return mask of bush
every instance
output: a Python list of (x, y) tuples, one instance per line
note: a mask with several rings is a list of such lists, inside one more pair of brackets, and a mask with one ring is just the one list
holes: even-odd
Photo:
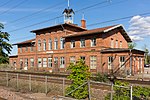
[(68, 80), (69, 78), (72, 82), (72, 83), (66, 90), (67, 97), (68, 96), (70, 96), (77, 99), (83, 99), (88, 97), (88, 88), (87, 84), (83, 86), (75, 91), (69, 94), (68, 94), (68, 93), (77, 88), (83, 84), (88, 80), (89, 80), (90, 76), (89, 67), (86, 65), (85, 64), (83, 60), (78, 61), (76, 64), (71, 63), (68, 68), (68, 70), (72, 71), (71, 72), (69, 76), (68, 75)]
[(107, 74), (103, 74), (103, 76), (101, 73), (97, 73), (95, 77), (92, 79), (95, 81), (104, 82), (108, 82), (109, 81), (108, 76)]

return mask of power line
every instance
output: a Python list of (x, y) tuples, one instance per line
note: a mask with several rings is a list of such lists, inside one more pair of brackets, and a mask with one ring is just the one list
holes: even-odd
[[(110, 20), (97, 23), (95, 23), (87, 25), (88, 26), (93, 26), (106, 23), (117, 21), (122, 20), (128, 19), (133, 17), (134, 16), (136, 15), (130, 15), (132, 16), (128, 16), (120, 18)], [(150, 13), (150, 12), (146, 12), (148, 13), (144, 13), (136, 14), (137, 15), (149, 15)], [(59, 17), (61, 17), (60, 15)], [(16, 31), (15, 29), (14, 31)], [(24, 28), (25, 28), (25, 27), (24, 26)]]
[(8, 0), (8, 1), (0, 5), (0, 7), (2, 7), (6, 5), (12, 1), (13, 0)]
[(11, 8), (7, 10), (2, 13), (1, 14), (1, 15), (6, 13), (16, 8), (28, 0), (22, 0), (21, 2)]
[[(30, 25), (16, 29), (10, 31), (8, 32), (12, 32), (16, 31), (30, 27), (38, 25), (44, 23), (48, 22), (52, 20), (56, 20), (55, 19), (63, 17), (63, 15), (50, 19), (42, 21), (41, 22)], [(109, 0), (105, 1), (92, 5), (89, 6), (81, 9), (79, 10), (74, 11), (77, 12), (87, 9), (88, 9), (92, 7), (99, 5), (97, 4), (102, 4), (108, 2), (108, 1)]]
[[(124, 17), (110, 20), (96, 23), (87, 25), (88, 26), (92, 26), (106, 23), (117, 21), (131, 18), (135, 16), (135, 14), (133, 15)], [(150, 12), (146, 12), (148, 13), (144, 13), (136, 14), (137, 15), (149, 15), (150, 13)]]
[[(44, 11), (47, 11), (48, 9), (52, 9), (52, 8), (62, 4), (65, 2), (61, 2), (59, 3), (58, 3), (52, 6), (42, 9), (41, 9), (38, 11), (28, 15), (22, 17), (12, 21), (10, 21), (10, 23), (14, 23), (27, 18), (31, 18), (31, 17), (40, 13)], [(8, 24), (7, 23), (7, 25), (8, 25)]]

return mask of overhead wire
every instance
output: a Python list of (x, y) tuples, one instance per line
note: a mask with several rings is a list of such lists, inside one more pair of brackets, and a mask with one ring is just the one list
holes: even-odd
[(12, 0), (8, 0), (8, 1), (0, 5), (0, 7), (2, 7), (10, 3)]
[[(63, 17), (63, 15), (55, 17), (54, 18), (42, 21), (34, 24), (23, 27), (9, 31), (7, 32), (12, 32), (16, 31), (27, 28), (29, 27), (38, 25), (44, 23), (48, 22), (52, 20), (56, 20), (55, 19)], [(103, 1), (96, 4), (92, 5), (86, 7), (75, 11), (76, 12), (77, 12), (87, 9), (91, 8), (100, 4), (102, 4), (108, 2), (108, 0), (107, 1)]]
[(0, 15), (5, 14), (12, 10), (16, 8), (28, 0), (22, 0), (21, 2), (16, 5), (15, 5), (11, 8), (6, 10), (0, 14)]
[(66, 2), (60, 2), (56, 4), (45, 8), (43, 9), (41, 9), (35, 12), (28, 15), (24, 16), (12, 21), (10, 21), (11, 24), (22, 20), (27, 18), (31, 18), (31, 17), (40, 13), (44, 11), (46, 11), (53, 8), (54, 7), (55, 7), (64, 3)]

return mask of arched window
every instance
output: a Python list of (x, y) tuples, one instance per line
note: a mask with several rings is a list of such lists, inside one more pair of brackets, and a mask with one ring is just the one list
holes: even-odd
[(41, 42), (42, 41), (38, 40), (38, 51), (41, 51)]
[(65, 40), (66, 39), (62, 38), (60, 40), (60, 49), (64, 49)]
[(43, 43), (43, 50), (46, 51), (46, 40), (44, 38)]
[(49, 39), (49, 50), (52, 50), (52, 41), (53, 40)]
[(55, 38), (54, 43), (54, 49), (57, 50), (58, 48), (58, 40), (59, 39)]

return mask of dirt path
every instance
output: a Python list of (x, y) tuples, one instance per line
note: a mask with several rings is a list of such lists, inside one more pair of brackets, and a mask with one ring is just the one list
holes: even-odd
[[(53, 100), (52, 97), (47, 97), (46, 94), (42, 93), (29, 93), (31, 94), (27, 93), (29, 94), (17, 92), (10, 91), (12, 90), (9, 88), (0, 86), (0, 100)], [(2, 99), (3, 98), (5, 99)]]

